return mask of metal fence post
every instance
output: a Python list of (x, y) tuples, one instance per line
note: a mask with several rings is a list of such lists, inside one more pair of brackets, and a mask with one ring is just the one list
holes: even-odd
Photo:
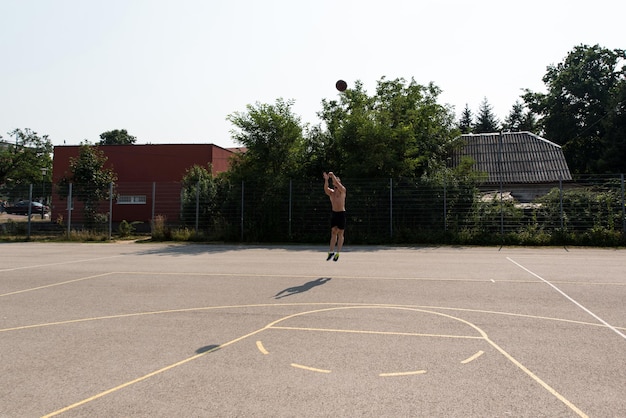
[[(184, 217), (186, 216), (185, 209), (185, 189), (183, 185), (180, 190), (179, 197), (180, 214)], [(183, 218), (179, 219), (180, 220)]]
[(559, 194), (560, 200), (560, 223), (561, 231), (563, 231), (564, 225), (564, 218), (563, 199), (563, 195), (562, 178), (563, 177), (559, 176), (559, 190), (560, 196)]
[(200, 188), (200, 181), (198, 181), (196, 187), (196, 197), (195, 226), (195, 231), (196, 235), (198, 234), (199, 224), (199, 208)]
[(109, 229), (108, 240), (110, 241), (112, 238), (112, 213), (113, 207), (112, 203), (113, 199), (113, 182), (110, 182), (109, 189)]
[(72, 202), (73, 196), (72, 198), (73, 188), (73, 183), (69, 183), (68, 198), (67, 204), (68, 204), (67, 208), (68, 212), (67, 229), (67, 237), (69, 240), (71, 233), (71, 224), (72, 206)]
[(244, 235), (244, 182), (242, 179), (241, 188), (241, 210), (240, 229), (241, 227), (240, 236), (240, 240), (243, 241)]
[(499, 169), (500, 191), (500, 229), (502, 240), (504, 237), (504, 219), (503, 196), (503, 160), (502, 156), (503, 150), (503, 135), (500, 130), (499, 137), (499, 144), (498, 163)]
[(292, 179), (290, 179), (289, 182), (289, 198), (288, 219), (288, 231), (289, 237), (291, 240), (292, 234)]
[(443, 189), (443, 199), (444, 227), (444, 231), (447, 232), (447, 184), (446, 179), (444, 176)]
[[(33, 185), (31, 184), (30, 183), (29, 188), (28, 214), (27, 229), (27, 239), (30, 240), (31, 236), (31, 227), (32, 207), (32, 199)], [(42, 214), (43, 212), (43, 207), (42, 209)]]
[(393, 238), (393, 179), (391, 178), (390, 177), (389, 182), (390, 193), (389, 196), (390, 200), (389, 204), (390, 220), (390, 226), (389, 224), (390, 230), (390, 238)]
[(152, 223), (154, 222), (155, 218), (155, 213), (156, 193), (156, 182), (153, 182), (152, 189), (152, 200), (151, 217)]
[(621, 176), (622, 192), (622, 234), (626, 234), (626, 205), (624, 201), (624, 175), (622, 172)]

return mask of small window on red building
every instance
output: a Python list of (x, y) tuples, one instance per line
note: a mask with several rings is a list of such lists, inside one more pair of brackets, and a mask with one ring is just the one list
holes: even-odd
[(146, 204), (146, 196), (144, 195), (119, 195), (117, 199), (117, 204)]

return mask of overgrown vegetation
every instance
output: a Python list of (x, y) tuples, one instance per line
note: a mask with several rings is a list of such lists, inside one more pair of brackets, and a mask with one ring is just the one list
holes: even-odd
[[(626, 246), (623, 232), (624, 210), (620, 183), (610, 180), (573, 184), (563, 189), (556, 188), (531, 203), (523, 205), (498, 193), (484, 194), (476, 185), (476, 178), (458, 175), (445, 178), (383, 180), (343, 179), (349, 187), (350, 199), (347, 240), (351, 245), (368, 244), (531, 245)], [(216, 242), (284, 242), (299, 243), (326, 242), (328, 233), (328, 202), (321, 190), (320, 182), (293, 181), (285, 188), (264, 189), (261, 194), (248, 183), (239, 188), (215, 178), (216, 196), (203, 213), (193, 204), (193, 214), (183, 222), (177, 219), (170, 223), (164, 216), (157, 216), (151, 224), (151, 241)], [(108, 241), (108, 230), (103, 216), (101, 228), (74, 230), (67, 237), (65, 221), (57, 218), (58, 233), (50, 235), (33, 233), (32, 239), (87, 241)], [(0, 240), (24, 240), (27, 222), (10, 220), (0, 223)], [(124, 239), (142, 237), (134, 234), (137, 222), (122, 221), (112, 239)], [(195, 222), (196, 211), (212, 222)], [(191, 186), (188, 196), (198, 197)]]
[(97, 229), (104, 223), (103, 218), (106, 214), (97, 213), (100, 203), (108, 198), (111, 192), (110, 187), (117, 179), (116, 173), (110, 168), (104, 168), (107, 158), (102, 151), (85, 141), (81, 145), (78, 157), (70, 159), (70, 173), (64, 173), (57, 187), (59, 196), (64, 199), (75, 199), (82, 203), (85, 226), (89, 229)]
[(136, 225), (143, 223), (139, 221), (127, 222), (126, 220), (122, 220), (124, 221), (121, 221), (118, 227), (118, 233), (121, 239), (122, 238), (128, 238), (132, 236), (135, 232), (136, 228)]
[[(557, 188), (531, 203), (523, 205), (509, 198), (502, 200), (498, 194), (482, 194), (470, 177), (464, 182), (456, 175), (453, 181), (432, 179), (412, 180), (344, 180), (350, 187), (350, 202), (347, 240), (352, 244), (417, 244), (502, 245), (576, 245), (617, 246), (626, 244), (623, 233), (623, 216), (620, 188), (610, 184), (587, 187), (581, 186), (561, 191)], [(197, 229), (174, 222), (170, 227), (164, 217), (158, 217), (153, 224), (152, 240), (264, 242), (292, 242), (297, 243), (326, 242), (328, 213), (318, 209), (327, 206), (325, 196), (319, 192), (319, 183), (292, 182), (291, 188), (277, 189), (258, 195), (247, 182), (243, 194), (243, 209), (223, 211), (226, 206), (239, 207), (242, 203), (242, 189), (230, 190), (216, 197), (219, 203), (214, 209), (211, 226)], [(265, 204), (259, 199), (268, 199), (272, 204)]]

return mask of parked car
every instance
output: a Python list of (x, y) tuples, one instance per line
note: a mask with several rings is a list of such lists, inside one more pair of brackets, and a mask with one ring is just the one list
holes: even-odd
[[(15, 205), (9, 206), (5, 206), (5, 210), (7, 214), (28, 215), (29, 207), (29, 201), (18, 201)], [(36, 214), (40, 215), (49, 213), (50, 211), (49, 207), (38, 202), (30, 202), (31, 214)]]

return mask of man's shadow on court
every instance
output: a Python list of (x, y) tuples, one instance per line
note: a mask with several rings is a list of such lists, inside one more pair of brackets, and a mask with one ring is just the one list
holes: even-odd
[(317, 286), (322, 285), (331, 280), (331, 278), (318, 278), (318, 279), (308, 282), (302, 285), (288, 288), (281, 291), (274, 296), (275, 299), (278, 299), (297, 294), (305, 292)]

